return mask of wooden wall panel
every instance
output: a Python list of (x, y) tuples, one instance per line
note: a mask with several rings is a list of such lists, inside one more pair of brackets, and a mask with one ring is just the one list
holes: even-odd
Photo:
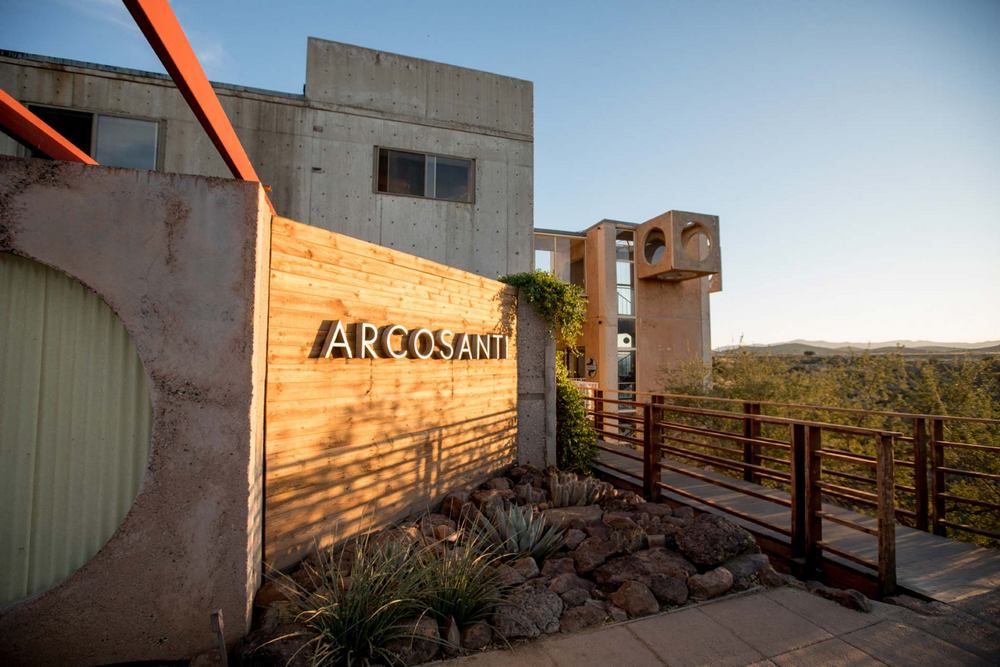
[[(517, 380), (514, 290), (504, 284), (423, 259), (282, 218), (274, 218), (272, 235), (265, 440), (266, 458), (265, 558), (275, 568), (292, 564), (316, 545), (325, 546), (431, 505), (451, 489), (472, 484), (516, 459)], [(366, 321), (381, 327), (389, 324), (472, 333), (502, 333), (509, 336), (508, 358), (472, 360), (366, 359), (323, 358), (316, 356), (330, 320)]]

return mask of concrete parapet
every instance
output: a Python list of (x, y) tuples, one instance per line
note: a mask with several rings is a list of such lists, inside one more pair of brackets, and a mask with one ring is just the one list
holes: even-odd
[(520, 291), (517, 308), (518, 404), (518, 464), (529, 464), (542, 468), (548, 465), (556, 465), (556, 422), (555, 343), (547, 328), (547, 324)]

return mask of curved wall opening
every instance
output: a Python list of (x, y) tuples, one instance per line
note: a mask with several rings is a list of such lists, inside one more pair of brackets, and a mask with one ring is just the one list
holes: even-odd
[(49, 589), (86, 563), (113, 535), (133, 503), (146, 469), (150, 446), (151, 408), (146, 375), (131, 339), (118, 317), (100, 297), (62, 272), (10, 253), (0, 253), (0, 546), (0, 606), (6, 606)]

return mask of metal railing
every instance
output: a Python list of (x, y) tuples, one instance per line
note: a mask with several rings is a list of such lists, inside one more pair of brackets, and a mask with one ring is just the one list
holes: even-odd
[[(1000, 534), (986, 527), (948, 520), (948, 508), (975, 507), (995, 518), (1000, 503), (950, 492), (957, 480), (971, 479), (993, 484), (1000, 475), (946, 458), (946, 452), (961, 450), (992, 457), (1000, 453), (999, 446), (944, 439), (950, 423), (964, 422), (997, 427), (999, 420), (864, 410), (671, 394), (650, 394), (597, 389), (588, 398), (588, 406), (600, 439), (599, 448), (630, 460), (631, 471), (602, 461), (603, 468), (638, 478), (648, 499), (658, 497), (661, 490), (696, 501), (787, 537), (793, 559), (799, 559), (810, 572), (818, 571), (824, 551), (873, 570), (883, 595), (895, 589), (895, 526), (897, 522), (941, 535), (950, 529), (998, 539)], [(661, 472), (665, 470), (787, 508), (788, 523), (784, 525), (662, 482)], [(877, 558), (873, 560), (838, 547), (823, 539), (823, 520), (873, 536), (877, 542)], [(850, 514), (825, 510), (823, 501), (875, 517), (874, 524), (856, 521)], [(833, 423), (833, 419), (845, 417), (855, 423)], [(751, 488), (743, 481), (770, 488)], [(881, 422), (875, 427), (860, 425), (866, 422)], [(770, 489), (786, 490), (786, 496)], [(765, 414), (780, 411), (786, 415)]]

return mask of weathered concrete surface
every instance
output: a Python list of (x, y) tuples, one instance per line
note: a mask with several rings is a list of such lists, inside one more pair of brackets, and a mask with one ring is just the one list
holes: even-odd
[[(273, 188), (270, 195), (278, 212), (295, 220), (416, 255), (491, 278), (531, 270), (533, 217), (533, 153), (532, 86), (531, 82), (312, 38), (308, 46), (306, 96), (214, 84), (221, 103), (263, 182)], [(171, 80), (163, 75), (32, 56), (0, 56), (0, 86), (21, 102), (89, 110), (156, 121), (160, 132), (158, 170), (228, 178), (229, 172)], [(374, 183), (375, 148), (379, 146), (475, 159), (475, 199), (473, 204), (375, 193)], [(0, 154), (24, 155), (13, 141), (0, 132)]]
[(523, 292), (519, 292), (517, 308), (518, 415), (518, 464), (530, 464), (543, 469), (546, 465), (556, 465), (556, 398), (555, 375), (555, 343), (548, 331), (546, 323), (524, 297)]
[(270, 218), (259, 186), (242, 182), (0, 157), (0, 251), (16, 252), (64, 271), (98, 293), (119, 316), (132, 338), (149, 379), (153, 413), (153, 430), (148, 467), (137, 498), (116, 533), (89, 562), (51, 590), (0, 611), (0, 664), (94, 665), (129, 661), (185, 659), (213, 646), (209, 613), (222, 610), (230, 642), (244, 634), (250, 618), (252, 597), (259, 580), (264, 367)]

